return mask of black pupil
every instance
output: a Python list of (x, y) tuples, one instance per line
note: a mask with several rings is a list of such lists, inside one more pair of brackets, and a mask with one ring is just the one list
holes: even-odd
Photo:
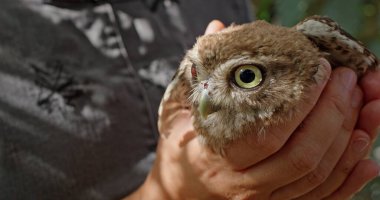
[(242, 70), (240, 72), (240, 78), (242, 82), (247, 83), (251, 83), (255, 78), (255, 74), (252, 70), (246, 69)]

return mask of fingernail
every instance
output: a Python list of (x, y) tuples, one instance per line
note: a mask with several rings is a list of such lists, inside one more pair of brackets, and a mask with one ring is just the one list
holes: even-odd
[(356, 151), (357, 153), (361, 153), (365, 150), (366, 150), (369, 145), (369, 143), (370, 143), (368, 138), (359, 138), (355, 140), (354, 139), (352, 146), (355, 152)]
[(314, 78), (316, 81), (318, 85), (322, 85), (328, 80), (329, 76), (329, 71), (331, 70), (331, 66), (330, 65), (326, 59), (320, 59), (320, 65), (318, 67), (318, 71), (314, 74)]
[(361, 106), (362, 102), (363, 95), (362, 94), (361, 90), (357, 88), (355, 89), (354, 90), (354, 91), (352, 95), (351, 104), (351, 105), (353, 108), (357, 108)]
[(214, 23), (216, 22), (214, 22), (215, 20), (211, 21), (207, 26), (205, 32), (205, 34), (208, 34), (214, 31), (215, 27)]

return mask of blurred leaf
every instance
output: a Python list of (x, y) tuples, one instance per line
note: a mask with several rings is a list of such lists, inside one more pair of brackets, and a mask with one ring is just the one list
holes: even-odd
[(367, 187), (363, 188), (360, 192), (356, 194), (352, 200), (379, 200), (380, 198), (380, 178), (376, 178), (367, 185)]
[(254, 5), (255, 4), (257, 8), (257, 12), (256, 17), (257, 15), (257, 19), (264, 20), (270, 22), (272, 17), (272, 12), (273, 0), (258, 0), (254, 1)]

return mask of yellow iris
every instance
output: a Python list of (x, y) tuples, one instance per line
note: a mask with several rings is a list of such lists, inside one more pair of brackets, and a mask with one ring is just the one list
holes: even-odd
[(240, 87), (245, 89), (249, 89), (253, 88), (257, 86), (262, 82), (263, 78), (262, 72), (261, 71), (259, 67), (252, 65), (243, 65), (239, 67), (235, 70), (234, 77), (236, 85)]

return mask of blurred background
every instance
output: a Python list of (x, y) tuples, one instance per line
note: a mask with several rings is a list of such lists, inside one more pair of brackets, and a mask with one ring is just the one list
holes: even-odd
[[(380, 58), (380, 0), (251, 0), (255, 11), (256, 19), (262, 19), (272, 23), (289, 27), (294, 25), (307, 16), (314, 15), (319, 15), (328, 16), (338, 22), (343, 28), (361, 41)], [(354, 198), (354, 200), (380, 200), (380, 177), (378, 177), (361, 190)], [(377, 139), (374, 147), (371, 152), (370, 156), (380, 164), (380, 139)]]

